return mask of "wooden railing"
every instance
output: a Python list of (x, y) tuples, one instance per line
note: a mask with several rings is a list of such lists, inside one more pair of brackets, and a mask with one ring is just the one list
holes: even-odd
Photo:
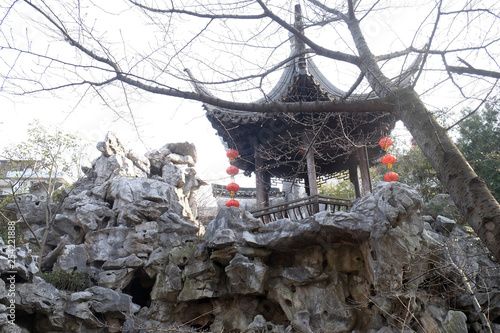
[(352, 200), (344, 198), (319, 195), (302, 198), (294, 200), (251, 211), (254, 217), (259, 218), (265, 223), (275, 221), (279, 219), (286, 218), (293, 220), (300, 220), (311, 216), (320, 211), (328, 211), (332, 212), (339, 211), (348, 211), (352, 204)]

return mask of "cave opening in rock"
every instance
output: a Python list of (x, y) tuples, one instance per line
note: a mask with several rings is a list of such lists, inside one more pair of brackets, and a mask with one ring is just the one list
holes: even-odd
[(189, 326), (197, 332), (208, 332), (210, 331), (210, 327), (205, 326), (196, 324), (192, 325)]
[(44, 321), (47, 320), (45, 315), (38, 313), (29, 313), (17, 308), (16, 307), (15, 316), (15, 323), (23, 329), (25, 329), (31, 332), (41, 333), (44, 330), (40, 326), (40, 321)]
[(261, 315), (268, 321), (272, 322), (276, 324), (287, 326), (289, 323), (288, 318), (279, 304), (273, 301), (263, 297), (258, 297), (259, 301), (257, 308), (257, 313)]
[(129, 284), (123, 289), (123, 293), (125, 293), (132, 296), (132, 302), (142, 307), (148, 307), (151, 302), (151, 294), (155, 281), (155, 279), (150, 278), (144, 270), (143, 268), (139, 268), (135, 273)]

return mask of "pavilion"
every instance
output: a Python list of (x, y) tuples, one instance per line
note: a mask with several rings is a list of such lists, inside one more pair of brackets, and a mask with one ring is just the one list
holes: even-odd
[[(204, 104), (207, 117), (228, 148), (238, 150), (241, 156), (233, 163), (248, 175), (254, 172), (256, 180), (257, 209), (265, 209), (269, 204), (270, 179), (274, 177), (293, 182), (304, 181), (308, 197), (318, 197), (318, 179), (349, 178), (354, 185), (357, 197), (371, 192), (372, 188), (369, 171), (369, 166), (379, 162), (384, 152), (377, 142), (383, 137), (388, 135), (395, 125), (395, 117), (387, 112), (374, 109), (373, 112), (354, 113), (346, 112), (287, 114), (276, 114), (258, 113), (235, 110)], [(341, 100), (365, 100), (378, 98), (373, 94), (355, 94), (351, 91), (346, 92), (334, 86), (321, 72), (310, 57), (305, 56), (305, 44), (299, 39), (292, 35), (290, 61), (285, 65), (283, 73), (273, 89), (262, 99), (254, 103), (269, 103), (275, 101), (290, 103)], [(297, 4), (295, 8), (295, 26), (298, 31), (305, 32), (300, 8)], [(204, 86), (199, 83), (191, 76), (196, 90), (200, 93), (213, 96)], [(315, 212), (319, 209), (316, 204)]]

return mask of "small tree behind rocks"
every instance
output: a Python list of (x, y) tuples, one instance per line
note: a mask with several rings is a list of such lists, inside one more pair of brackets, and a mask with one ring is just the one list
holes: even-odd
[[(72, 182), (72, 177), (78, 176), (82, 157), (80, 140), (74, 134), (66, 133), (58, 129), (52, 130), (43, 127), (39, 122), (35, 121), (30, 126), (27, 132), (28, 136), (27, 140), (7, 148), (3, 151), (3, 157), (9, 161), (11, 170), (16, 170), (10, 172), (10, 184), (15, 203), (9, 206), (16, 208), (20, 219), (31, 232), (34, 242), (39, 247), (38, 262), (40, 267), (45, 251), (45, 247), (58, 205), (54, 203), (54, 195), (59, 188)], [(30, 193), (37, 193), (33, 198), (39, 204), (44, 204), (44, 215), (40, 222), (31, 216), (27, 216), (27, 212), (21, 210), (18, 204), (21, 196)], [(39, 224), (40, 228), (35, 228), (33, 224)]]

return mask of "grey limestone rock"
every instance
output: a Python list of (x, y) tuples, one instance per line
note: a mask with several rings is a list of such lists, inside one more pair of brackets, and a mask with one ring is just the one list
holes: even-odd
[(145, 175), (141, 173), (137, 173), (132, 161), (126, 158), (124, 154), (117, 154), (109, 157), (103, 155), (97, 159), (93, 163), (93, 169), (96, 175), (95, 185), (99, 185), (102, 184), (109, 180), (111, 180), (118, 176), (131, 177), (141, 176), (144, 177)]
[(465, 333), (469, 332), (466, 321), (467, 321), (467, 317), (463, 312), (450, 310), (447, 314), (445, 319), (443, 323), (443, 333)]
[(186, 181), (184, 171), (182, 167), (172, 164), (167, 164), (162, 167), (162, 178), (166, 183), (171, 185), (175, 187), (182, 188), (184, 185)]
[(417, 191), (404, 184), (393, 182), (388, 183), (384, 182), (382, 184), (378, 184), (378, 189), (375, 196), (377, 200), (377, 206), (384, 214), (387, 220), (394, 226), (399, 221), (409, 215), (419, 212), (422, 205), (422, 200)]
[(129, 151), (126, 155), (127, 158), (131, 160), (136, 167), (145, 173), (148, 174), (150, 173), (150, 161), (145, 156), (141, 156), (135, 152)]
[(165, 269), (156, 276), (156, 279), (151, 296), (152, 300), (161, 300), (174, 303), (177, 301), (177, 298), (183, 287), (182, 274), (182, 270), (178, 266), (173, 264), (169, 264)]
[(123, 145), (118, 138), (114, 132), (108, 132), (106, 135), (105, 140), (101, 142), (98, 142), (97, 147), (98, 150), (102, 152), (105, 157), (109, 157), (116, 154), (122, 154), (126, 151)]
[(183, 209), (178, 200), (178, 196), (172, 186), (164, 182), (152, 179), (129, 178), (125, 177), (117, 177), (109, 186), (107, 193), (107, 199), (113, 201), (112, 209), (118, 213), (117, 220), (117, 224), (139, 223), (145, 221), (151, 221), (157, 218), (167, 211), (171, 211), (178, 214), (182, 214)]
[[(375, 193), (356, 200), (349, 212), (322, 212), (300, 221), (282, 219), (267, 224), (236, 208), (222, 208), (207, 227), (205, 233), (192, 221), (196, 215), (195, 193), (203, 183), (191, 166), (197, 160), (195, 147), (187, 143), (170, 144), (146, 154), (148, 161), (132, 153), (127, 154), (118, 139), (110, 134), (100, 146), (103, 155), (95, 162), (86, 182), (79, 183), (66, 199), (56, 217), (48, 242), (44, 269), (60, 269), (70, 274), (87, 273), (95, 285), (79, 292), (60, 290), (38, 277), (35, 261), (26, 244), (15, 249), (16, 273), (16, 308), (41, 331), (75, 332), (85, 327), (86, 332), (131, 332), (137, 329), (166, 330), (180, 323), (187, 323), (187, 330), (209, 329), (214, 332), (357, 332), (409, 332), (415, 329), (430, 332), (463, 332), (480, 329), (482, 314), (476, 311), (475, 301), (487, 310), (488, 319), (500, 321), (500, 269), (470, 228), (421, 215), (422, 201), (416, 191), (398, 182), (380, 183)], [(6, 245), (0, 240), (0, 324), (6, 320), (8, 286), (4, 275), (10, 269)], [(23, 197), (24, 210), (30, 212), (36, 235), (43, 233), (43, 217), (39, 206), (43, 203), (36, 197)], [(473, 295), (463, 292), (464, 275), (471, 283)], [(440, 222), (443, 228), (432, 228)]]
[(90, 308), (95, 311), (99, 313), (120, 313), (123, 317), (127, 314), (131, 315), (136, 313), (139, 311), (140, 307), (132, 302), (132, 297), (128, 295), (106, 288), (98, 286), (93, 287), (87, 290), (92, 294), (90, 301)]
[(145, 262), (134, 254), (132, 254), (128, 256), (123, 258), (113, 259), (108, 260), (103, 264), (102, 269), (107, 270), (119, 269), (124, 268), (136, 268), (142, 266)]
[(135, 269), (131, 268), (123, 268), (121, 269), (111, 270), (107, 270), (99, 272), (95, 278), (99, 286), (117, 290), (123, 290), (132, 280)]
[(441, 215), (438, 215), (435, 220), (434, 225), (437, 231), (447, 233), (449, 233), (453, 231), (457, 224), (456, 221)]
[(195, 164), (197, 161), (197, 151), (195, 145), (191, 143), (187, 142), (180, 142), (178, 143), (170, 143), (164, 146), (164, 148), (168, 149), (173, 153), (186, 156), (190, 156)]
[(253, 321), (243, 333), (247, 333), (266, 332), (267, 330), (267, 324), (265, 318), (261, 315), (256, 315)]
[(10, 245), (0, 244), (0, 275), (11, 275), (13, 274), (8, 272), (16, 272), (17, 280), (22, 279), (25, 281), (30, 281), (39, 270), (31, 250), (27, 244), (18, 247), (14, 247)]
[(170, 160), (168, 157), (171, 153), (171, 151), (167, 148), (164, 147), (160, 149), (151, 150), (146, 153), (145, 156), (149, 161), (150, 163), (150, 170), (151, 174), (156, 175), (160, 175), (161, 177), (161, 171), (163, 166), (167, 164), (171, 164)]
[(169, 157), (170, 161), (174, 164), (188, 165), (188, 166), (192, 167), (196, 164), (195, 163), (192, 157), (188, 155), (181, 155), (173, 153), (169, 155)]
[(59, 290), (39, 277), (33, 277), (33, 282), (29, 283), (19, 284), (17, 287), (17, 293), (19, 297), (19, 303), (17, 303), (15, 307), (28, 313), (36, 312), (47, 316), (48, 320), (47, 326), (53, 329), (63, 329), (66, 318), (64, 314), (67, 300), (66, 299), (66, 293)]
[(74, 245), (76, 244), (69, 244), (65, 246), (63, 252), (58, 256), (54, 268), (58, 268), (65, 271), (74, 272), (87, 272), (87, 262), (88, 260), (86, 250), (84, 244)]
[(230, 262), (229, 265), (225, 267), (225, 272), (229, 279), (229, 292), (235, 294), (255, 294), (253, 295), (263, 294), (265, 282), (267, 277), (268, 267), (258, 258), (250, 259), (238, 253)]

